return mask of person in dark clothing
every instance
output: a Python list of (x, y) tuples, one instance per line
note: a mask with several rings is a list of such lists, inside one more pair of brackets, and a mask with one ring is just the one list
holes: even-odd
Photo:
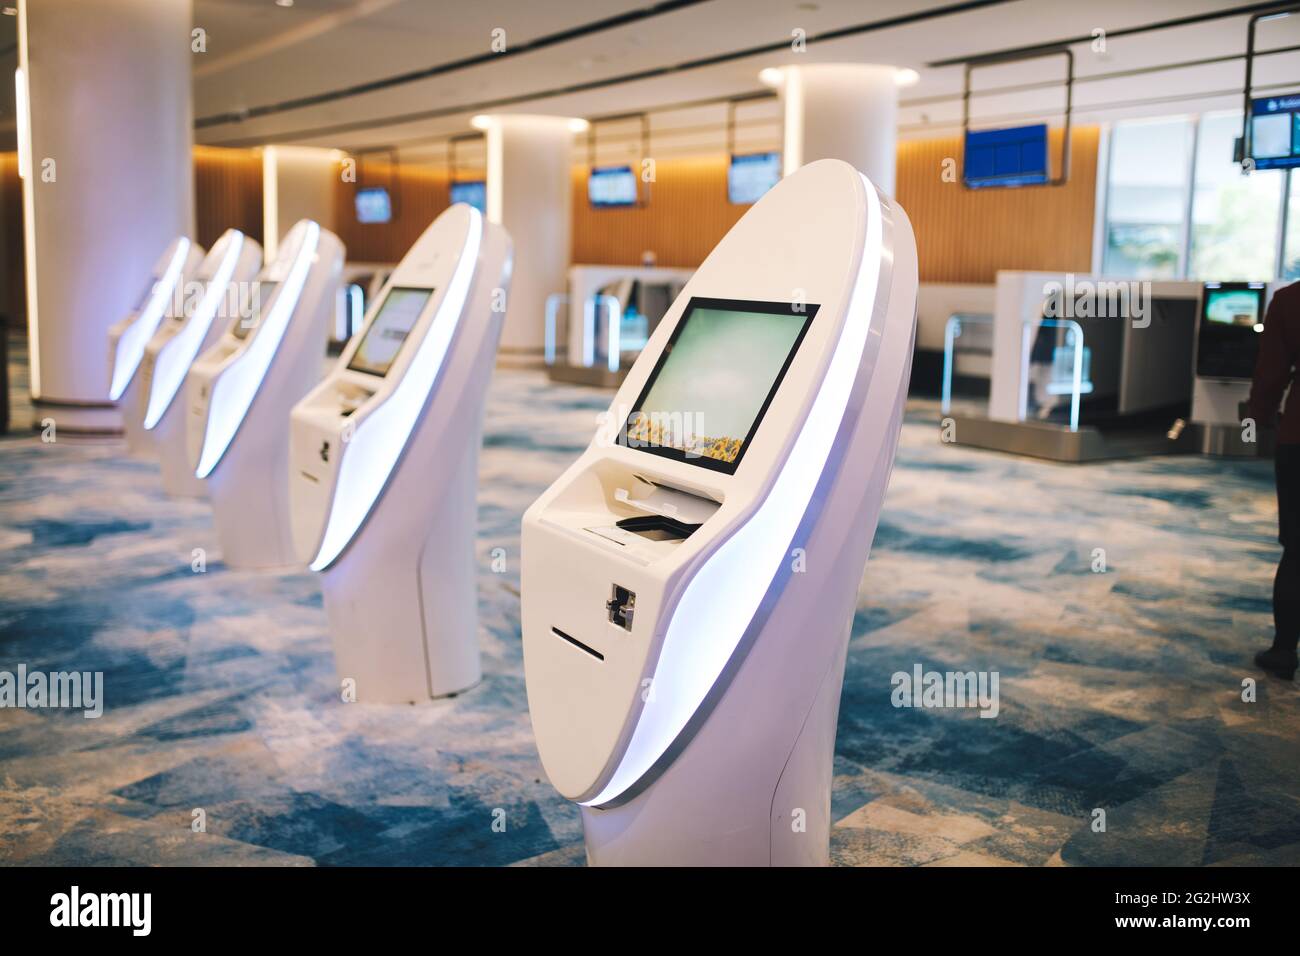
[(1255, 663), (1267, 672), (1286, 679), (1293, 679), (1297, 668), (1297, 642), (1300, 637), (1300, 393), (1294, 384), (1300, 357), (1300, 282), (1276, 291), (1267, 312), (1248, 405), (1251, 415), (1260, 426), (1273, 423), (1286, 388), (1291, 386), (1278, 426), (1275, 464), (1279, 518), (1279, 539), (1284, 551), (1275, 576), (1273, 598), (1275, 635), (1272, 647), (1255, 655)]

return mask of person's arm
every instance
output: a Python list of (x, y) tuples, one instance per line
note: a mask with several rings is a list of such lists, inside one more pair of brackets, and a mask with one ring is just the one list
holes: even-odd
[[(1280, 292), (1274, 296), (1267, 311), (1247, 409), (1258, 425), (1265, 426), (1273, 424), (1277, 416), (1283, 395), (1292, 378), (1295, 356), (1286, 336), (1287, 313), (1294, 308), (1293, 295)], [(1297, 287), (1292, 286), (1283, 291), (1289, 292)]]

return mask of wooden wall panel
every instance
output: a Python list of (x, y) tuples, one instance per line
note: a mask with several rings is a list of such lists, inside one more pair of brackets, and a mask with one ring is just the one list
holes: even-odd
[(387, 185), (395, 204), (393, 221), (386, 224), (362, 224), (357, 221), (354, 203), (356, 184), (340, 182), (336, 194), (336, 215), (337, 233), (345, 245), (348, 261), (397, 263), (433, 220), (450, 205), (450, 178), (447, 170), (427, 167), (399, 167), (395, 178), (388, 164), (367, 161), (364, 167), (365, 184)]
[[(1091, 267), (1099, 130), (1096, 126), (1073, 129), (1070, 179), (1063, 187), (967, 190), (958, 182), (945, 182), (942, 175), (944, 159), (953, 158), (959, 181), (963, 147), (960, 137), (904, 142), (899, 145), (896, 192), (911, 221), (917, 240), (921, 280), (926, 282), (993, 283), (998, 269), (1088, 272)], [(1059, 156), (1061, 131), (1051, 131), (1050, 155)]]
[[(1071, 180), (1065, 186), (971, 191), (942, 179), (943, 160), (953, 158), (960, 175), (961, 137), (902, 142), (898, 151), (897, 194), (916, 231), (922, 282), (992, 283), (998, 269), (1086, 271), (1090, 269), (1097, 167), (1098, 127), (1082, 127), (1073, 132)], [(729, 205), (726, 196), (726, 156), (659, 162), (650, 205), (637, 209), (593, 210), (586, 199), (587, 166), (574, 167), (572, 263), (635, 264), (645, 250), (654, 250), (661, 266), (697, 266), (748, 207)], [(1055, 157), (1060, 147), (1059, 130), (1050, 143)]]
[(653, 251), (661, 267), (696, 267), (749, 207), (727, 203), (727, 156), (709, 157), (658, 161), (649, 204), (640, 208), (592, 209), (587, 196), (587, 165), (573, 167), (573, 217), (571, 262), (578, 264), (640, 264), (643, 252)]
[[(0, 318), (6, 319), (10, 328), (26, 329), (23, 217), (21, 181), (18, 176), (17, 152), (0, 153), (0, 243), (3, 260), (0, 264)], [(5, 330), (0, 326), (0, 335)]]
[(195, 209), (197, 241), (207, 250), (227, 228), (236, 228), (263, 243), (263, 181), (261, 152), (256, 150), (195, 146), (193, 152)]
[[(902, 142), (898, 152), (897, 193), (914, 226), (918, 241), (921, 279), (928, 282), (991, 283), (998, 269), (1090, 271), (1099, 133), (1097, 126), (1074, 130), (1071, 179), (1065, 187), (970, 191), (942, 178), (944, 160), (951, 157), (961, 169), (960, 137)], [(748, 207), (729, 205), (726, 195), (726, 156), (660, 160), (648, 207), (594, 211), (586, 199), (586, 166), (573, 167), (572, 263), (636, 264), (646, 251), (654, 251), (661, 266), (697, 266)], [(353, 184), (340, 182), (336, 197), (336, 221), (350, 261), (397, 262), (428, 224), (449, 205), (449, 174), (444, 168), (400, 167), (397, 176), (397, 216), (387, 225), (362, 225), (355, 220)], [(262, 242), (262, 176), (260, 151), (196, 146), (194, 152), (197, 240), (208, 248), (225, 229), (234, 226)], [(4, 262), (0, 264), (0, 309), (21, 318), (23, 278), (20, 192), (16, 172), (16, 154), (0, 154)], [(390, 182), (392, 171), (382, 164), (366, 163), (366, 181)], [(1052, 135), (1053, 156), (1059, 148), (1059, 130)]]

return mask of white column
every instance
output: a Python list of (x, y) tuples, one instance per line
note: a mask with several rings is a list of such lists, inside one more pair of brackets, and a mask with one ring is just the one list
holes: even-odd
[(841, 159), (856, 167), (887, 195), (893, 195), (895, 179), (898, 97), (899, 79), (915, 75), (891, 66), (864, 64), (807, 64), (765, 69), (760, 75), (763, 80), (779, 89), (783, 112), (784, 138), (784, 171), (786, 175), (811, 162), (826, 158)]
[(312, 147), (269, 145), (263, 149), (263, 248), (266, 261), (273, 259), (278, 249), (278, 240), (302, 218), (313, 219), (325, 229), (336, 232), (336, 192), (340, 180), (340, 161), (343, 155), (337, 150)]
[(571, 246), (572, 208), (571, 167), (574, 134), (587, 128), (584, 120), (563, 117), (514, 114), (475, 116), (473, 126), (486, 131), (487, 163), (487, 219), (506, 227), (514, 242), (514, 269), (498, 356), (498, 363), (512, 365), (541, 365), (543, 356), (545, 300), (551, 293), (564, 293)]
[(19, 138), (24, 155), (24, 210), (32, 389), (37, 419), (54, 418), (59, 436), (120, 431), (120, 416), (109, 399), (108, 328), (132, 309), (148, 282), (152, 266), (175, 236), (193, 233), (191, 58), (192, 0), (19, 0), (19, 96), (26, 87), (27, 103), (19, 106)]

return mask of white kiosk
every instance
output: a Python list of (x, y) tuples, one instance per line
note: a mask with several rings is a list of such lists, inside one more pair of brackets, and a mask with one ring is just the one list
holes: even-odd
[(197, 274), (185, 276), (185, 309), (181, 315), (168, 315), (147, 345), (139, 373), (143, 428), (152, 434), (161, 465), (162, 487), (168, 495), (199, 498), (205, 494), (204, 483), (195, 476), (186, 443), (186, 414), (184, 399), (175, 400), (196, 357), (216, 342), (225, 331), (222, 319), (244, 315), (250, 297), (248, 288), (262, 265), (262, 246), (236, 229), (229, 229), (220, 236), (198, 268)]
[(831, 772), (840, 690), (857, 594), (894, 459), (909, 376), (915, 325), (917, 263), (913, 233), (904, 211), (845, 162), (824, 159), (801, 168), (777, 184), (728, 232), (675, 301), (613, 399), (609, 428), (525, 513), (522, 532), (522, 633), (529, 706), (543, 766), (559, 792), (582, 805), (588, 859), (591, 864), (787, 865), (828, 863)]
[(119, 405), (129, 452), (134, 455), (148, 455), (153, 443), (143, 428), (140, 392), (141, 376), (137, 374), (149, 342), (165, 318), (176, 313), (176, 291), (184, 275), (193, 273), (204, 258), (203, 249), (183, 235), (173, 240), (156, 264), (135, 308), (109, 329), (109, 398)]
[(1261, 454), (1259, 442), (1243, 442), (1243, 403), (1248, 400), (1267, 308), (1276, 287), (1264, 282), (1207, 282), (1202, 288), (1200, 315), (1196, 331), (1193, 394), (1191, 417), (1199, 431), (1200, 451), (1208, 455), (1253, 457)]
[(449, 208), (428, 227), (378, 293), (362, 331), (349, 342), (332, 373), (293, 409), (290, 454), (294, 537), (299, 557), (320, 573), (339, 677), (354, 679), (358, 701), (407, 702), (459, 693), (480, 681), (475, 545), (477, 466), (485, 399), (501, 330), (512, 263), (512, 241), (503, 226), (487, 224), (477, 210), (460, 203)]
[(223, 558), (231, 567), (254, 568), (279, 567), (297, 564), (292, 539), (288, 498), (289, 418), (292, 406), (320, 380), (345, 250), (339, 239), (312, 220), (300, 220), (284, 238), (275, 259), (259, 274), (255, 313), (249, 320), (237, 316), (214, 346), (197, 359), (187, 379), (187, 445), (196, 476), (207, 481)]

